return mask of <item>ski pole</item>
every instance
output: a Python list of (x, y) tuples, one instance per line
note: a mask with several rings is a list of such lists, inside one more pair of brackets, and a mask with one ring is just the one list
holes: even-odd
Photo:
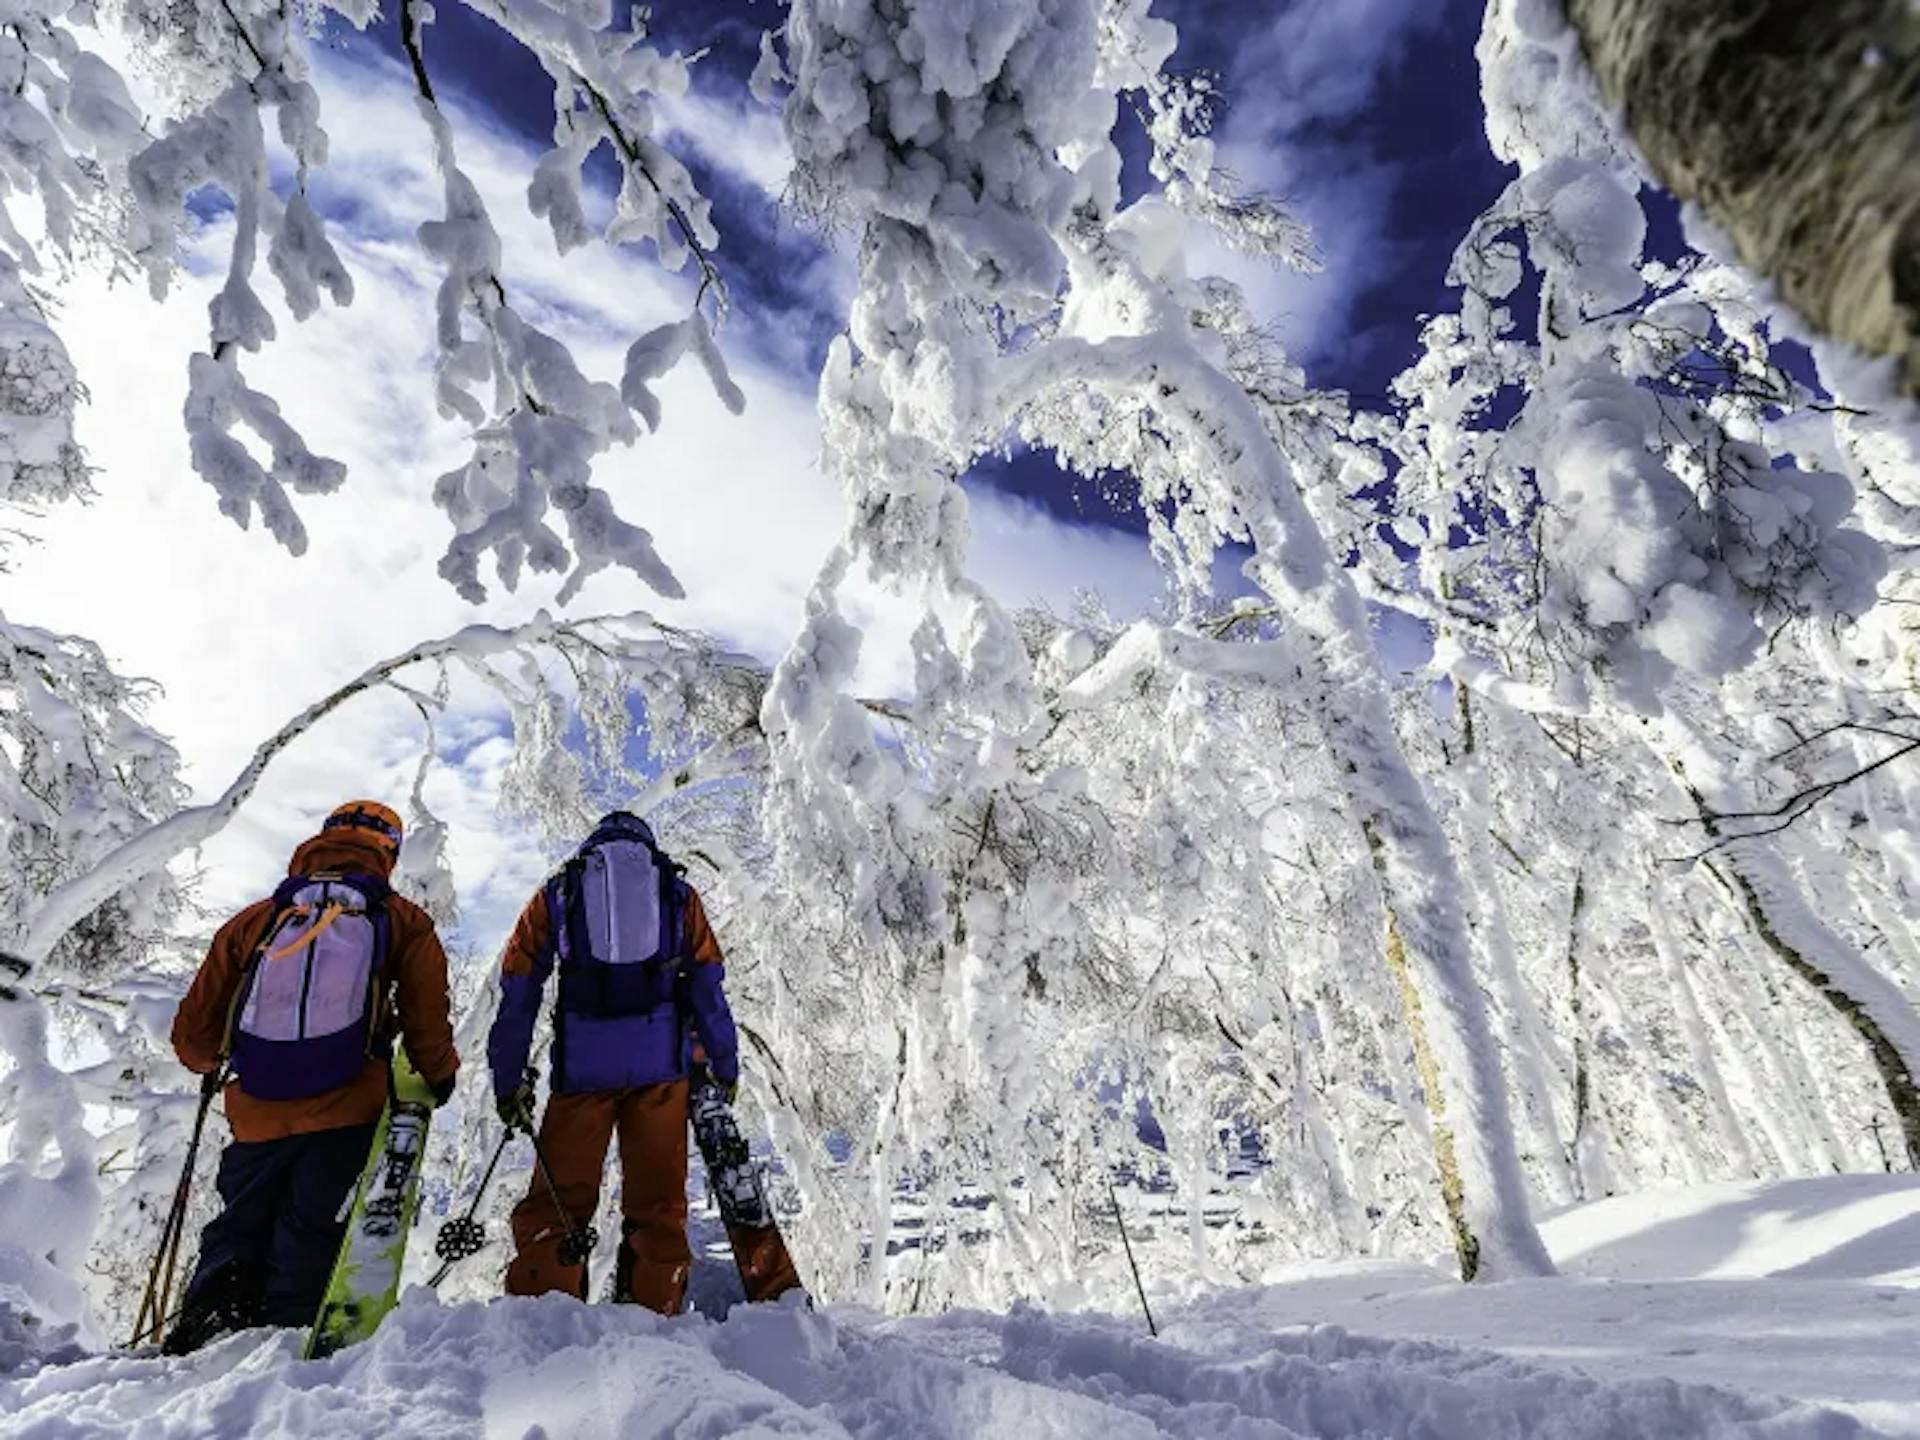
[(1138, 1267), (1136, 1263), (1113, 1182), (1109, 1179), (1109, 1195), (1123, 1245), (1151, 1336), (1157, 1338), (1158, 1331), (1150, 1310)]
[(203, 1077), (197, 1112), (180, 1178), (176, 1185), (160, 1242), (136, 1318), (134, 1334), (128, 1343), (129, 1348), (160, 1332), (167, 1322), (182, 1235), (198, 1150), (213, 1097), (218, 1093), (225, 1072), (223, 1066)]
[(166, 1313), (172, 1302), (175, 1276), (199, 1145), (213, 1095), (219, 1091), (223, 1071), (216, 1070), (203, 1078), (199, 1106), (180, 1178), (176, 1186), (155, 1259), (129, 1348), (161, 1333), (172, 1317)]
[(597, 1231), (591, 1224), (581, 1225), (577, 1223), (563, 1200), (553, 1179), (537, 1134), (529, 1131), (529, 1138), (533, 1145), (536, 1167), (554, 1205), (568, 1232), (561, 1242), (559, 1257), (564, 1265), (584, 1264), (599, 1241)]
[(437, 1288), (458, 1261), (478, 1252), (485, 1242), (484, 1229), (474, 1218), (506, 1147), (513, 1137), (513, 1130), (508, 1128), (493, 1153), (479, 1186), (464, 1215), (444, 1224), (436, 1236), (435, 1253), (443, 1262), (428, 1283), (430, 1288)]

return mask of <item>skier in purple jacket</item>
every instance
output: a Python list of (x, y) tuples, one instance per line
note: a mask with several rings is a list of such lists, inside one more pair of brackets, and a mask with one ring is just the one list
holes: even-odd
[(511, 1217), (516, 1253), (505, 1274), (508, 1294), (533, 1295), (558, 1290), (585, 1298), (586, 1261), (566, 1242), (595, 1215), (607, 1146), (618, 1133), (622, 1174), (623, 1245), (616, 1270), (616, 1296), (671, 1315), (681, 1304), (692, 1259), (686, 1234), (688, 1095), (696, 1042), (713, 1080), (730, 1101), (739, 1078), (736, 1028), (723, 991), (724, 961), (699, 898), (638, 817), (617, 810), (604, 817), (573, 858), (534, 895), (521, 915), (502, 957), (500, 1006), (490, 1033), (488, 1053), (500, 1114), (509, 1126), (533, 1130), (535, 1098), (525, 1072), (546, 981), (558, 968), (552, 1087), (537, 1137), (557, 1198), (538, 1173)]

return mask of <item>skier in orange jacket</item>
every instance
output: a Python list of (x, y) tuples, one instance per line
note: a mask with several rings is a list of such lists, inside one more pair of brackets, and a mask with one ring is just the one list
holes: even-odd
[(205, 1077), (227, 1072), (223, 1101), (234, 1139), (222, 1155), (217, 1184), (224, 1208), (204, 1229), (197, 1266), (179, 1319), (164, 1345), (169, 1353), (185, 1353), (226, 1331), (261, 1323), (299, 1327), (314, 1320), (345, 1230), (344, 1208), (366, 1163), (376, 1125), (387, 1103), (392, 1046), (397, 1036), (439, 1102), (451, 1096), (458, 1064), (451, 1025), (446, 958), (430, 916), (388, 887), (403, 835), (399, 815), (375, 801), (356, 801), (335, 809), (317, 835), (297, 847), (276, 893), (245, 908), (221, 927), (176, 1013), (171, 1039), (182, 1064)]

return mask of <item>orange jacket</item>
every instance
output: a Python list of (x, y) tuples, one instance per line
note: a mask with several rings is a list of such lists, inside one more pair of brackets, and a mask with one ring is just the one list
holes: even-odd
[[(416, 1069), (432, 1086), (450, 1083), (460, 1065), (452, 1033), (446, 957), (429, 916), (414, 903), (394, 894), (386, 902), (391, 929), (391, 949), (383, 976), (381, 1034), (399, 1034)], [(268, 898), (246, 907), (221, 927), (176, 1013), (170, 1037), (181, 1063), (198, 1074), (211, 1073), (221, 1062), (229, 1014), (250, 958), (263, 939), (274, 903)], [(226, 1112), (235, 1140), (249, 1142), (375, 1122), (386, 1105), (389, 1083), (387, 1062), (370, 1057), (357, 1080), (307, 1100), (264, 1100), (247, 1094), (233, 1081), (224, 1091)], [(392, 859), (372, 837), (338, 829), (309, 840), (296, 849), (288, 867), (290, 876), (337, 869), (388, 876)]]

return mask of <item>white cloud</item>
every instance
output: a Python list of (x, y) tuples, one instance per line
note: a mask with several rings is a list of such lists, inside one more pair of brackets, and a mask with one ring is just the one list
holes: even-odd
[(1226, 84), (1230, 104), (1218, 136), (1220, 162), (1248, 189), (1280, 195), (1310, 227), (1327, 268), (1314, 276), (1253, 263), (1208, 240), (1194, 265), (1240, 282), (1258, 313), (1297, 357), (1309, 363), (1337, 359), (1350, 342), (1351, 309), (1360, 290), (1399, 263), (1398, 243), (1389, 238), (1387, 219), (1403, 162), (1375, 153), (1349, 130), (1350, 123), (1381, 99), (1381, 86), (1413, 47), (1442, 22), (1444, 10), (1429, 0), (1343, 0), (1338, 5), (1291, 0), (1263, 25), (1251, 27)]
[(1351, 117), (1374, 102), (1382, 79), (1425, 32), (1441, 24), (1445, 8), (1428, 0), (1345, 0), (1339, 5), (1290, 0), (1263, 27), (1252, 30), (1237, 53), (1233, 83), (1235, 118), (1268, 131), (1295, 134), (1309, 126), (1327, 127)]
[(791, 153), (777, 111), (743, 96), (744, 103), (733, 103), (695, 89), (682, 97), (664, 99), (657, 105), (665, 133), (659, 138), (671, 145), (678, 137), (687, 140), (711, 161), (753, 184), (770, 200), (781, 199), (791, 166)]
[(1058, 614), (1069, 615), (1081, 590), (1096, 592), (1116, 614), (1129, 615), (1150, 609), (1164, 593), (1165, 579), (1142, 537), (1116, 529), (1062, 525), (1040, 507), (1014, 496), (970, 494), (972, 519), (971, 569), (974, 576), (996, 594), (1046, 604)]
[[(397, 72), (324, 63), (318, 75), (333, 152), (318, 193), (340, 248), (358, 286), (355, 304), (296, 326), (280, 315), (280, 338), (244, 366), (318, 450), (347, 462), (351, 476), (341, 493), (299, 501), (312, 544), (301, 560), (222, 518), (189, 464), (181, 419), (187, 355), (205, 345), (206, 305), (224, 268), (229, 224), (207, 226), (191, 239), (194, 261), (165, 303), (150, 303), (143, 288), (82, 270), (63, 287), (61, 327), (93, 399), (79, 418), (101, 499), (51, 515), (4, 585), (4, 605), (23, 620), (94, 637), (122, 668), (165, 684), (153, 718), (178, 743), (199, 796), (220, 791), (259, 741), (309, 703), (386, 655), (479, 619), (509, 625), (551, 605), (557, 579), (530, 576), (518, 593), (468, 607), (434, 573), (449, 530), (429, 499), (433, 479), (463, 456), (465, 435), (431, 406), (433, 272), (411, 241), (414, 227), (441, 208), (422, 126)], [(603, 571), (569, 609), (574, 615), (645, 608), (774, 659), (798, 626), (805, 592), (841, 524), (841, 500), (820, 466), (811, 377), (781, 371), (782, 355), (732, 354), (736, 376), (749, 396), (745, 418), (729, 416), (693, 370), (666, 380), (662, 432), (603, 460), (598, 477), (630, 519), (647, 526), (690, 592), (686, 602), (661, 603), (629, 576)], [(507, 249), (506, 279), (517, 301), (572, 345), (588, 373), (612, 378), (630, 335), (684, 312), (689, 290), (642, 257), (595, 246), (560, 259), (524, 202), (531, 152), (468, 114), (456, 121), (462, 161), (491, 208)], [(405, 801), (421, 736), (418, 712), (396, 691), (360, 696), (281, 755), (235, 826), (204, 850), (205, 900), (218, 911), (264, 894), (294, 845), (335, 802), (367, 794)], [(496, 819), (505, 748), (487, 737), (503, 720), (476, 685), (458, 686), (442, 737), (459, 761), (434, 767), (427, 799), (453, 829), (453, 857), (473, 942), (490, 951), (543, 869), (537, 846)], [(1142, 544), (1056, 524), (1028, 507), (976, 498), (978, 572), (1010, 602), (1042, 595), (1062, 605), (1076, 582), (1100, 585), (1124, 608), (1159, 589)], [(911, 612), (885, 594), (860, 592), (858, 613), (872, 631), (863, 689), (897, 689), (904, 681)]]

